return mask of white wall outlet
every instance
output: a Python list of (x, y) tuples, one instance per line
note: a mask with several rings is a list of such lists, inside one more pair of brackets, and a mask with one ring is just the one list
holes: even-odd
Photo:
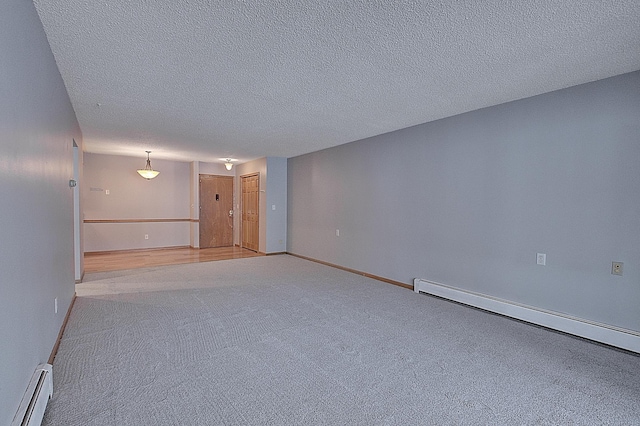
[(611, 273), (614, 275), (617, 275), (622, 276), (623, 274), (623, 262), (614, 262), (616, 261), (612, 262), (612, 269)]
[(546, 254), (542, 253), (537, 253), (537, 265), (540, 265), (545, 266), (546, 264)]
[(148, 240), (149, 239), (149, 235), (147, 234), (144, 235), (145, 240)]
[(105, 192), (106, 195), (110, 195), (110, 190), (108, 189), (106, 189)]
[(54, 298), (54, 313), (57, 314), (58, 312), (58, 299), (56, 298)]
[(340, 236), (340, 232), (339, 229), (336, 229), (336, 236)]
[(272, 211), (275, 211), (276, 209), (276, 205), (274, 204), (270, 207), (272, 207)]

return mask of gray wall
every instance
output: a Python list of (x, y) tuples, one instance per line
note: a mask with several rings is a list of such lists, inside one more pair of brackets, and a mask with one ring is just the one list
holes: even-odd
[[(153, 168), (160, 171), (159, 175), (151, 180), (142, 179), (135, 170), (145, 167), (146, 153), (143, 158), (85, 153), (84, 158), (84, 179), (82, 190), (85, 220), (164, 219), (190, 219), (190, 164), (185, 162), (151, 159)], [(178, 222), (102, 223), (84, 223), (84, 247), (87, 252), (178, 246), (188, 246), (190, 242), (190, 225), (188, 221)], [(145, 233), (149, 236), (149, 240), (144, 239)]]
[(236, 168), (232, 168), (232, 170), (228, 171), (222, 162), (218, 163), (198, 162), (198, 168), (200, 174), (206, 174), (222, 176), (235, 176), (235, 172)]
[(287, 159), (280, 157), (267, 157), (266, 196), (266, 253), (286, 252), (287, 211)]
[[(406, 283), (417, 277), (640, 332), (640, 71), (616, 77), (476, 111), (290, 159), (288, 161), (288, 251)], [(624, 261), (624, 277), (610, 275), (611, 261)], [(536, 266), (536, 252), (547, 254), (547, 266)]]
[[(0, 4), (0, 114), (0, 274), (0, 425), (10, 424), (36, 366), (48, 359), (74, 293), (73, 191), (67, 183), (73, 176), (73, 137), (81, 147), (82, 138), (75, 115), (32, 1), (3, 0)], [(59, 313), (54, 313), (54, 298), (58, 298)]]

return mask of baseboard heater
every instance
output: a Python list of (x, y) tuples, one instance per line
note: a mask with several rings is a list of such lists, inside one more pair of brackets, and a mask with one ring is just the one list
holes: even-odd
[(547, 310), (537, 308), (477, 293), (422, 279), (416, 278), (414, 282), (414, 292), (429, 294), (513, 318), (588, 339), (634, 352), (640, 353), (640, 332), (630, 330), (591, 321)]
[(36, 426), (41, 424), (49, 398), (53, 395), (52, 364), (40, 364), (32, 376), (26, 392), (24, 395), (18, 410), (10, 426)]

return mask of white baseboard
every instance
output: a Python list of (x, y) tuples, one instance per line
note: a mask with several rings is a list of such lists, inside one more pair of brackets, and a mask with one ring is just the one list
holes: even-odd
[(640, 333), (638, 332), (595, 322), (551, 311), (541, 309), (461, 289), (417, 278), (414, 281), (414, 292), (419, 293), (424, 293), (433, 295), (517, 319), (602, 343), (634, 352), (640, 353)]
[(39, 426), (43, 419), (47, 404), (53, 393), (52, 364), (41, 364), (36, 369), (32, 376), (23, 398), (10, 426)]

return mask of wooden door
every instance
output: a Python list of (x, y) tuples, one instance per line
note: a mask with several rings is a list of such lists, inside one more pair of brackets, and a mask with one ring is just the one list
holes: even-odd
[(199, 195), (200, 203), (199, 228), (199, 247), (201, 248), (233, 246), (233, 176), (200, 175)]
[(241, 177), (242, 207), (242, 223), (241, 228), (242, 232), (241, 241), (241, 246), (257, 252), (259, 249), (259, 174), (254, 174)]

